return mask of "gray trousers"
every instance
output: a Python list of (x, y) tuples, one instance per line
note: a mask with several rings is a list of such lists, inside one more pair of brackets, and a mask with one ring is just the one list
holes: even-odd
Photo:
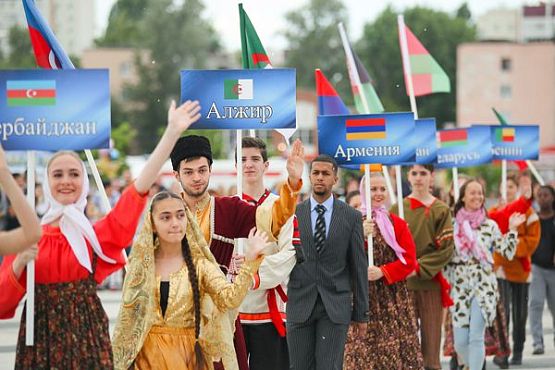
[(342, 370), (343, 366), (344, 349), (349, 324), (337, 324), (331, 321), (327, 314), (325, 307), (319, 295), (318, 296), (312, 312), (308, 320), (303, 323), (297, 323), (287, 322), (287, 340), (289, 351), (290, 365), (290, 369), (297, 370)]
[(544, 304), (546, 300), (552, 316), (554, 333), (555, 333), (555, 269), (546, 269), (533, 264), (532, 267), (532, 280), (530, 285), (529, 294), (530, 303), (529, 312), (530, 324), (534, 345), (543, 345), (543, 332), (542, 319)]

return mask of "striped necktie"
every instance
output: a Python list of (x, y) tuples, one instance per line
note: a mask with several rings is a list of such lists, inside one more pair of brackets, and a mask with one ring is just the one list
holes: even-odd
[(320, 253), (324, 246), (326, 237), (326, 227), (324, 215), (327, 209), (322, 205), (320, 204), (316, 206), (316, 210), (318, 214), (316, 221), (314, 239), (315, 246), (318, 253)]

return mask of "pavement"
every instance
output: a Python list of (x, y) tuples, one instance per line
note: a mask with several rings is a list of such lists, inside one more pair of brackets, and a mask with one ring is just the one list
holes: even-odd
[[(519, 366), (510, 366), (511, 369), (525, 370), (540, 369), (551, 369), (555, 370), (555, 351), (552, 324), (552, 319), (548, 309), (545, 306), (543, 318), (544, 328), (545, 355), (532, 355), (532, 339), (528, 327), (524, 353), (523, 354), (523, 365)], [(8, 320), (0, 320), (0, 370), (14, 369), (15, 355), (15, 349), (16, 345), (22, 306), (21, 304), (16, 313), (15, 318)], [(110, 324), (110, 333), (112, 333), (117, 317), (121, 296), (121, 291), (106, 291), (99, 291), (99, 295), (109, 318)], [(488, 357), (487, 362), (487, 369), (494, 370), (499, 368), (492, 361), (492, 357)], [(444, 357), (442, 360), (442, 369), (447, 370), (449, 358)]]

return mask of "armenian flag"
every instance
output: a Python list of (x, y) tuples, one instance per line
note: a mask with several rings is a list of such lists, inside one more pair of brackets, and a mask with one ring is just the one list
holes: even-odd
[(346, 138), (348, 141), (355, 140), (363, 140), (386, 139), (386, 122), (385, 118), (361, 118), (359, 119), (346, 119)]
[(466, 145), (468, 140), (468, 133), (466, 129), (457, 129), (453, 130), (446, 130), (438, 132), (440, 147), (443, 148), (453, 147)]

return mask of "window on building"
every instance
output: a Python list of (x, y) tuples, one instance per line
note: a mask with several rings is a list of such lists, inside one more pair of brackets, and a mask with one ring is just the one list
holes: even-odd
[(512, 62), (510, 58), (502, 58), (501, 63), (501, 70), (504, 71), (510, 71), (512, 67)]
[(120, 64), (120, 73), (122, 78), (125, 78), (130, 77), (131, 73), (131, 63), (129, 62), (124, 62)]
[(508, 99), (510, 99), (512, 96), (512, 90), (510, 85), (501, 85), (500, 90), (500, 94), (501, 98)]

